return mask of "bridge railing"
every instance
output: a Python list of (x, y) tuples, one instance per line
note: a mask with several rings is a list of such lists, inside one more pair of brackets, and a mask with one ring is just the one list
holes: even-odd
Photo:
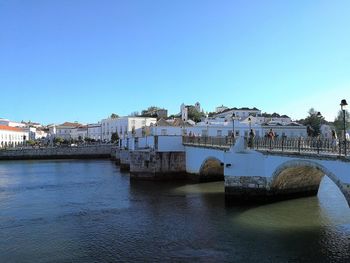
[(247, 144), (248, 148), (252, 148), (258, 150), (264, 150), (285, 152), (308, 153), (327, 154), (343, 156), (345, 155), (349, 155), (350, 149), (350, 141), (345, 141), (340, 139), (336, 140), (327, 139), (309, 138), (274, 138), (274, 139), (262, 137), (258, 137), (253, 140), (246, 139)]
[(229, 148), (234, 144), (235, 140), (234, 138), (228, 136), (224, 137), (215, 137), (203, 136), (199, 137), (187, 136), (183, 136), (182, 140), (184, 145), (189, 145), (206, 147), (225, 148)]

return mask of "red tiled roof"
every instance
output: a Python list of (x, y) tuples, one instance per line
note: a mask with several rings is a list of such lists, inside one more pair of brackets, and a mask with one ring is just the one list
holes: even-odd
[(0, 130), (6, 130), (11, 131), (22, 132), (23, 130), (19, 128), (15, 127), (8, 126), (2, 125), (0, 125)]

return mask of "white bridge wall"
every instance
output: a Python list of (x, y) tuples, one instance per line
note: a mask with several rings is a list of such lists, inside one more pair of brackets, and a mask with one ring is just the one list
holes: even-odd
[(186, 172), (189, 173), (195, 174), (199, 174), (202, 164), (208, 159), (214, 158), (219, 160), (224, 163), (224, 151), (222, 150), (217, 149), (213, 149), (198, 147), (185, 146), (186, 156)]
[(350, 184), (350, 162), (341, 161), (341, 160), (326, 159), (306, 158), (290, 156), (280, 156), (264, 154), (254, 151), (247, 150), (245, 153), (236, 153), (232, 151), (226, 152), (224, 160), (225, 164), (231, 164), (231, 166), (225, 168), (224, 172), (225, 176), (258, 176), (272, 178), (276, 171), (284, 165), (291, 167), (294, 166), (307, 165), (324, 167), (325, 172), (329, 175), (333, 175), (343, 183)]

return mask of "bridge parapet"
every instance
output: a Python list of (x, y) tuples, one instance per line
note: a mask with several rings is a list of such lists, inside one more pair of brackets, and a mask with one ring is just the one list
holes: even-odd
[(350, 141), (338, 140), (334, 140), (314, 138), (278, 138), (272, 139), (270, 138), (260, 137), (255, 139), (252, 141), (247, 138), (247, 145), (252, 149), (260, 151), (266, 151), (278, 153), (287, 153), (310, 154), (315, 154), (333, 156), (341, 156), (339, 157), (349, 156), (345, 149), (349, 149), (350, 145)]
[(234, 146), (235, 140), (235, 138), (229, 137), (228, 136), (224, 137), (211, 137), (207, 136), (197, 137), (187, 136), (183, 136), (183, 145), (186, 146), (194, 146), (208, 148), (212, 148), (217, 149), (226, 150), (230, 149), (233, 144)]

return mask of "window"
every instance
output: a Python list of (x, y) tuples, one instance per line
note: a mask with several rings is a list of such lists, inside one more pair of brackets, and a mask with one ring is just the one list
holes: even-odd
[(165, 129), (161, 129), (161, 135), (167, 135), (167, 130)]
[(222, 136), (222, 130), (217, 130), (217, 136), (220, 137)]

